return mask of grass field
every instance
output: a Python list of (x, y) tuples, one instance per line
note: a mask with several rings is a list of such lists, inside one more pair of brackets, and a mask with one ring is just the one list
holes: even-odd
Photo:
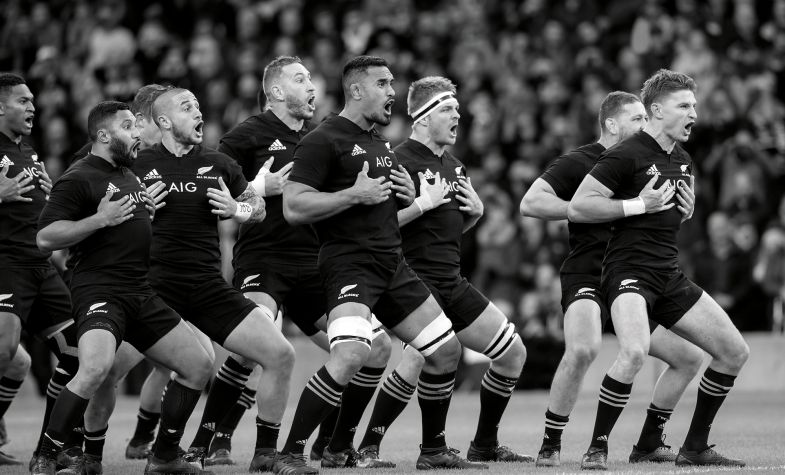
[[(679, 469), (671, 465), (630, 465), (626, 460), (632, 445), (636, 442), (648, 402), (645, 398), (633, 397), (621, 417), (611, 437), (609, 458), (611, 472), (630, 474), (663, 473), (785, 473), (785, 396), (780, 392), (746, 392), (740, 389), (732, 391), (715, 422), (710, 441), (724, 454), (746, 460), (748, 467), (742, 470), (720, 470), (715, 468)], [(540, 444), (547, 393), (542, 391), (515, 392), (500, 428), (500, 441), (523, 453), (536, 454)], [(596, 405), (595, 395), (586, 393), (581, 397), (563, 437), (562, 467), (558, 469), (538, 469), (532, 464), (492, 464), (490, 470), (482, 473), (571, 473), (579, 471), (579, 460), (587, 446), (593, 424)], [(106, 445), (104, 463), (106, 474), (138, 474), (143, 472), (144, 461), (126, 461), (123, 457), (125, 445), (135, 426), (137, 402), (134, 398), (119, 398), (117, 409), (112, 419)], [(420, 435), (419, 408), (414, 400), (388, 432), (382, 447), (382, 456), (398, 463), (398, 468), (378, 471), (384, 473), (413, 473)], [(43, 400), (33, 397), (17, 399), (5, 417), (12, 442), (2, 449), (27, 461), (40, 425)], [(478, 393), (455, 393), (447, 428), (448, 443), (465, 453), (474, 430), (478, 411)], [(239, 465), (232, 467), (216, 467), (214, 471), (221, 474), (246, 473), (253, 449), (255, 430), (252, 417), (255, 409), (246, 414), (233, 441), (235, 458)], [(677, 450), (686, 432), (694, 406), (695, 393), (686, 394), (667, 427), (668, 440)], [(186, 430), (185, 445), (192, 439), (204, 401), (204, 396)], [(287, 433), (297, 395), (293, 392), (293, 400), (284, 420), (281, 445)], [(0, 474), (26, 473), (26, 467), (18, 468), (0, 467)], [(362, 471), (363, 470), (324, 470), (332, 474)], [(360, 428), (364, 430), (368, 418), (364, 418)]]

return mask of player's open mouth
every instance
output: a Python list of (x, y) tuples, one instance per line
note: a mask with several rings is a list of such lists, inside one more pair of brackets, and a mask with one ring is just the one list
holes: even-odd
[(686, 133), (689, 134), (690, 134), (692, 128), (695, 123), (696, 122), (690, 122), (686, 124), (684, 128)]
[(388, 115), (392, 113), (392, 107), (395, 101), (393, 100), (395, 99), (390, 99), (385, 103), (384, 108), (385, 114), (389, 114)]
[(134, 154), (136, 154), (139, 150), (141, 146), (141, 142), (140, 140), (136, 140), (132, 145), (131, 148), (131, 152)]
[(307, 100), (307, 103), (309, 107), (312, 111), (315, 110), (315, 96), (309, 96)]
[(195, 133), (200, 136), (203, 134), (203, 129), (204, 123), (203, 121), (199, 121), (194, 128)]
[(456, 125), (452, 125), (449, 130), (450, 134), (451, 137), (455, 137), (457, 136), (457, 132), (458, 124), (454, 124)]
[(33, 125), (34, 114), (29, 116), (27, 116), (24, 120), (25, 125), (29, 126), (27, 127), (32, 127)]

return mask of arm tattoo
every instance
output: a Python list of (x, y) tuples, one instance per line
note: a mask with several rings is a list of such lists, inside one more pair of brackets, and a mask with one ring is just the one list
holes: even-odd
[(266, 215), (265, 203), (262, 197), (257, 194), (253, 187), (249, 184), (245, 191), (235, 199), (238, 202), (244, 202), (252, 205), (253, 211), (248, 221), (249, 222), (259, 222), (263, 220)]

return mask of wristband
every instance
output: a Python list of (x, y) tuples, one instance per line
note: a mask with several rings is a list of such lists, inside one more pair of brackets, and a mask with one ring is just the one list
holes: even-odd
[(249, 220), (253, 212), (253, 208), (250, 204), (243, 202), (238, 202), (235, 213), (234, 212), (234, 217), (238, 222), (243, 223)]
[(415, 198), (414, 203), (419, 209), (421, 214), (423, 214), (427, 211), (434, 208), (433, 202), (429, 195), (426, 193)]
[(626, 217), (644, 214), (646, 213), (646, 207), (642, 197), (638, 197), (634, 199), (622, 200), (623, 210), (624, 216)]
[(263, 166), (259, 171), (254, 179), (250, 183), (253, 187), (257, 194), (262, 197), (266, 197), (266, 189), (265, 176), (270, 173), (268, 169)]

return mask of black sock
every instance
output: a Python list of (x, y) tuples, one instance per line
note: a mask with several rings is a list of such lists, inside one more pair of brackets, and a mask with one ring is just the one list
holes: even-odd
[(403, 379), (397, 371), (393, 371), (386, 378), (378, 395), (365, 434), (358, 448), (364, 448), (373, 445), (380, 447), (381, 443), (388, 428), (397, 418), (405, 408), (413, 395), (416, 388)]
[(324, 365), (311, 377), (302, 393), (295, 412), (290, 431), (283, 449), (281, 453), (303, 454), (308, 440), (316, 427), (333, 409), (339, 405), (344, 386), (338, 384), (330, 375)]
[(598, 407), (592, 439), (590, 447), (599, 448), (607, 451), (609, 435), (619, 416), (629, 400), (632, 384), (628, 384), (622, 383), (612, 378), (606, 374), (601, 385), (599, 399)]
[(455, 372), (439, 375), (431, 374), (424, 371), (420, 375), (418, 383), (418, 399), (422, 415), (422, 449), (446, 447), (445, 429), (447, 416), (455, 381)]
[(75, 448), (81, 451), (83, 447), (84, 443), (84, 414), (79, 419), (75, 427), (66, 435), (63, 447), (63, 450), (66, 451), (71, 448)]
[(280, 423), (274, 423), (262, 420), (257, 416), (256, 420), (257, 434), (255, 449), (263, 449), (261, 448), (273, 449), (277, 449), (277, 442), (281, 425)]
[(229, 357), (219, 370), (208, 395), (200, 425), (190, 447), (197, 447), (208, 448), (215, 432), (218, 424), (225, 414), (225, 407), (236, 404), (252, 371), (252, 368), (246, 368), (231, 357)]
[(87, 455), (91, 455), (98, 458), (99, 460), (102, 459), (103, 450), (108, 426), (100, 430), (93, 432), (85, 430), (84, 433), (84, 453)]
[(191, 415), (201, 395), (201, 391), (189, 388), (172, 379), (167, 385), (162, 402), (160, 427), (153, 448), (153, 455), (160, 460), (167, 461), (173, 460), (177, 455), (177, 451), (187, 420)]
[(489, 368), (486, 372), (481, 384), (480, 397), (480, 412), (477, 429), (474, 438), (475, 445), (479, 447), (496, 447), (498, 443), (498, 429), (502, 415), (506, 409), (510, 398), (515, 388), (518, 378), (512, 378), (504, 376)]
[(322, 421), (319, 426), (319, 430), (314, 445), (321, 444), (322, 449), (328, 445), (334, 431), (340, 412), (340, 405), (331, 411)]
[(238, 400), (226, 414), (217, 426), (214, 438), (211, 443), (209, 452), (212, 453), (220, 449), (225, 449), (231, 451), (231, 441), (233, 434), (246, 410), (250, 409), (253, 405), (255, 400), (256, 391), (245, 386)]
[(132, 437), (132, 442), (141, 443), (151, 442), (155, 437), (155, 431), (161, 416), (160, 412), (151, 412), (139, 407), (137, 418), (137, 423), (135, 431)]
[(561, 416), (552, 412), (548, 409), (545, 414), (545, 427), (542, 445), (543, 448), (561, 448), (561, 439), (563, 431), (569, 420), (569, 416)]
[(88, 404), (89, 400), (82, 398), (75, 394), (66, 387), (64, 387), (59, 395), (53, 407), (48, 427), (44, 436), (39, 450), (39, 454), (54, 459), (59, 451), (63, 449), (65, 440), (77, 425), (82, 418)]
[(700, 383), (695, 410), (684, 444), (685, 450), (702, 451), (708, 447), (708, 436), (713, 421), (720, 407), (724, 401), (728, 393), (733, 386), (736, 376), (720, 373), (714, 370), (707, 368)]
[(0, 418), (2, 418), (19, 390), (24, 380), (15, 380), (4, 376), (5, 377), (0, 378)]
[(46, 403), (42, 426), (38, 441), (36, 446), (35, 453), (39, 452), (44, 435), (49, 423), (51, 412), (58, 397), (64, 387), (72, 378), (72, 374), (70, 374), (59, 365), (55, 369), (47, 387), (46, 398)]
[(335, 452), (353, 447), (353, 439), (362, 416), (367, 406), (372, 398), (384, 372), (385, 368), (363, 367), (356, 373), (343, 392), (339, 415), (329, 445), (330, 451)]
[(647, 415), (636, 447), (641, 450), (648, 451), (652, 451), (663, 444), (663, 437), (664, 427), (666, 423), (670, 418), (674, 409), (662, 409), (651, 403), (647, 411)]

